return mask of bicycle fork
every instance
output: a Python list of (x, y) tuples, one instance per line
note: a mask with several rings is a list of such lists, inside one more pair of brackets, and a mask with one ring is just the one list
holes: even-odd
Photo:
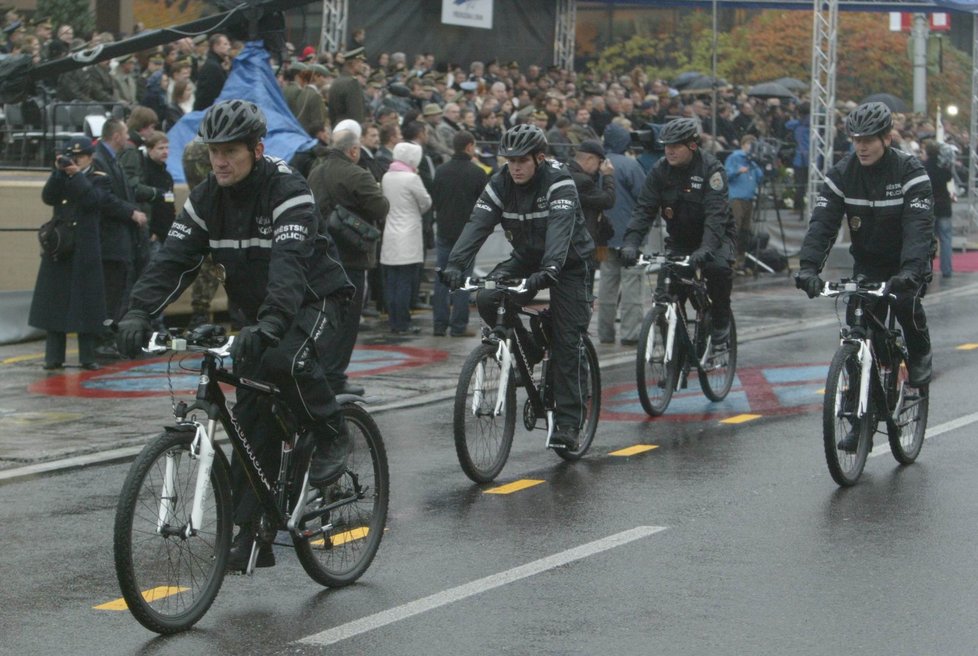
[[(870, 377), (872, 369), (873, 357), (869, 339), (860, 340), (844, 340), (844, 343), (857, 343), (859, 349), (856, 357), (860, 367), (860, 376), (857, 407), (856, 408), (856, 418), (861, 418), (865, 416), (868, 410), (869, 400)], [(844, 400), (840, 395), (835, 399), (836, 407), (836, 416), (841, 416), (844, 406)]]
[(210, 436), (214, 435), (216, 428), (216, 420), (210, 419), (206, 428), (199, 422), (191, 422), (195, 429), (195, 436), (189, 451), (190, 460), (199, 460), (193, 500), (189, 521), (184, 527), (170, 527), (178, 486), (177, 478), (180, 454), (172, 452), (168, 454), (164, 473), (163, 489), (161, 494), (157, 524), (157, 533), (162, 534), (170, 533), (177, 534), (184, 538), (192, 537), (203, 523), (204, 506), (207, 500), (210, 479), (215, 453), (214, 446)]

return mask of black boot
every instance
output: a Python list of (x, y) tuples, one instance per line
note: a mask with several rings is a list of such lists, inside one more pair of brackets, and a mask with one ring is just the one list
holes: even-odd
[[(246, 570), (255, 538), (252, 524), (242, 524), (230, 547), (227, 567), (228, 571), (237, 571), (242, 572)], [(275, 566), (275, 558), (271, 544), (260, 544), (255, 566), (256, 568), (271, 567)]]
[(335, 482), (342, 476), (346, 469), (346, 464), (352, 445), (346, 422), (341, 416), (337, 415), (335, 419), (325, 424), (324, 429), (315, 435), (316, 449), (311, 459), (309, 473), (310, 483), (318, 487), (326, 486)]
[(922, 355), (910, 354), (908, 357), (908, 370), (909, 386), (917, 388), (923, 387), (929, 383), (932, 375), (932, 355), (929, 350)]

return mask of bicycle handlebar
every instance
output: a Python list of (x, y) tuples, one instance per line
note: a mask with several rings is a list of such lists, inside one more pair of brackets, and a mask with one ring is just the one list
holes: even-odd
[(647, 254), (640, 253), (635, 266), (648, 266), (656, 264), (671, 264), (688, 267), (692, 266), (689, 255), (683, 256), (669, 255), (657, 253)]
[(820, 296), (826, 297), (836, 297), (842, 295), (849, 295), (860, 293), (881, 298), (886, 297), (891, 297), (895, 298), (895, 295), (889, 292), (887, 283), (877, 282), (866, 282), (847, 279), (843, 279), (837, 282), (831, 281), (826, 281)]
[(160, 354), (168, 351), (185, 352), (204, 352), (209, 351), (219, 357), (230, 357), (230, 347), (234, 340), (234, 336), (225, 336), (224, 327), (212, 324), (206, 324), (184, 334), (165, 331), (154, 332), (150, 338), (147, 346), (142, 348), (145, 353)]
[(480, 289), (493, 290), (500, 290), (517, 294), (521, 293), (525, 293), (529, 291), (526, 287), (527, 278), (519, 279), (482, 279), (475, 277), (466, 277), (465, 281), (458, 291), (475, 291)]

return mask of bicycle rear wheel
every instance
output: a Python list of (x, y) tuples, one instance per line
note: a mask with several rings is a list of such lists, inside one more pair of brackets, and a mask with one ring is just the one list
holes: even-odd
[[(298, 529), (312, 534), (307, 538), (293, 536), (296, 553), (302, 567), (313, 580), (325, 586), (342, 587), (353, 583), (365, 573), (377, 553), (385, 529), (389, 498), (389, 473), (386, 451), (380, 430), (367, 410), (354, 403), (347, 403), (342, 408), (352, 446), (345, 473), (337, 482), (321, 490), (312, 487), (302, 509), (302, 514), (317, 513), (315, 517), (299, 523)], [(318, 515), (317, 510), (336, 504), (326, 515)]]
[(130, 469), (118, 501), (114, 529), (114, 556), (116, 573), (123, 596), (131, 613), (147, 629), (162, 634), (176, 633), (190, 628), (207, 612), (221, 587), (225, 574), (232, 527), (231, 487), (227, 460), (220, 451), (215, 454), (204, 505), (203, 522), (190, 537), (183, 536), (183, 529), (189, 526), (200, 462), (198, 458), (190, 456), (190, 447), (195, 435), (194, 431), (170, 431), (159, 436), (144, 447)]
[(582, 346), (584, 353), (584, 370), (582, 379), (584, 386), (583, 405), (584, 413), (579, 435), (578, 446), (576, 450), (560, 449), (553, 449), (563, 460), (572, 461), (580, 459), (589, 449), (593, 441), (600, 415), (601, 403), (601, 391), (600, 370), (597, 356), (593, 344), (588, 336), (584, 335), (582, 339)]
[[(712, 346), (704, 359), (703, 353), (698, 353), (697, 367), (699, 380), (705, 396), (712, 401), (717, 402), (721, 401), (728, 395), (736, 372), (737, 352), (737, 341), (736, 326), (733, 314), (731, 311), (730, 322), (730, 330), (727, 348), (719, 352)], [(702, 342), (705, 347), (706, 340)]]
[[(872, 399), (868, 399), (866, 413), (861, 417), (857, 417), (861, 372), (858, 356), (859, 346), (854, 344), (843, 344), (836, 353), (829, 368), (823, 404), (823, 436), (826, 461), (832, 477), (839, 485), (844, 487), (854, 485), (862, 473), (871, 445), (872, 434), (875, 430)], [(839, 448), (839, 441), (851, 434), (859, 440), (854, 451), (847, 451)]]
[(676, 384), (678, 368), (678, 348), (674, 345), (673, 353), (669, 362), (665, 363), (665, 349), (668, 324), (664, 306), (654, 306), (646, 316), (640, 333), (636, 355), (636, 379), (639, 396), (642, 406), (648, 415), (655, 417), (664, 413), (670, 403)]
[(892, 416), (887, 422), (887, 430), (891, 451), (894, 457), (900, 464), (905, 465), (913, 463), (919, 455), (925, 436), (929, 407), (929, 386), (918, 388), (909, 387), (907, 366), (899, 357), (889, 393), (897, 409), (895, 420)]
[(515, 376), (510, 372), (505, 398), (499, 416), (494, 412), (500, 388), (501, 365), (496, 356), (497, 346), (493, 344), (482, 344), (470, 353), (461, 370), (455, 398), (453, 423), (455, 447), (460, 465), (467, 476), (474, 482), (485, 483), (492, 481), (504, 467), (510, 451), (515, 430), (516, 412)]

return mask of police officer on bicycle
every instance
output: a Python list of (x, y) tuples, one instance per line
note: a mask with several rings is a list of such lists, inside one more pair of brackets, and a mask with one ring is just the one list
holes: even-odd
[[(730, 326), (730, 302), (736, 226), (729, 206), (727, 180), (724, 166), (713, 155), (700, 149), (700, 122), (694, 118), (680, 118), (667, 123), (659, 133), (659, 140), (665, 145), (665, 156), (655, 164), (647, 177), (623, 239), (621, 258), (623, 266), (633, 266), (637, 261), (639, 249), (659, 214), (664, 218), (667, 232), (665, 245), (669, 255), (690, 256), (690, 262), (702, 270), (713, 309), (712, 342), (715, 349), (723, 348), (729, 338)], [(660, 278), (657, 294), (664, 292)]]
[[(246, 100), (227, 100), (211, 106), (200, 125), (199, 136), (207, 144), (213, 172), (193, 190), (162, 248), (134, 285), (129, 311), (119, 323), (118, 346), (121, 353), (133, 358), (148, 341), (152, 321), (192, 283), (208, 253), (225, 274), (224, 284), (230, 301), (252, 323), (241, 330), (231, 347), (235, 374), (276, 384), (292, 412), (312, 429), (315, 448), (310, 469), (310, 481), (323, 487), (342, 475), (349, 450), (349, 436), (321, 362), (323, 346), (331, 339), (354, 290), (337, 258), (336, 248), (320, 227), (319, 213), (306, 181), (280, 160), (264, 155), (265, 116), (258, 106)], [(274, 471), (278, 449), (259, 394), (239, 389), (233, 413), (265, 471)], [(254, 541), (253, 523), (261, 510), (239, 462), (232, 465), (235, 507), (234, 520), (241, 527), (231, 552), (229, 569), (244, 569)], [(275, 565), (270, 545), (263, 545), (256, 562), (259, 567)]]
[[(553, 332), (551, 338), (556, 414), (551, 443), (573, 450), (577, 448), (579, 432), (584, 415), (584, 355), (582, 339), (590, 321), (592, 300), (588, 291), (589, 267), (595, 246), (586, 228), (574, 181), (566, 167), (546, 157), (548, 143), (543, 131), (535, 125), (520, 124), (507, 131), (500, 142), (499, 153), (508, 163), (490, 179), (452, 251), (441, 277), (452, 290), (462, 285), (464, 271), (469, 270), (482, 244), (500, 222), (513, 248), (511, 257), (496, 266), (489, 278), (525, 278), (529, 294), (520, 303), (528, 302), (536, 292), (549, 287)], [(500, 298), (499, 292), (482, 292), (477, 299), (479, 313), (488, 325), (495, 326)]]
[(890, 305), (903, 330), (907, 346), (909, 383), (915, 387), (926, 385), (931, 377), (931, 348), (925, 313), (920, 301), (930, 277), (933, 242), (933, 196), (930, 180), (922, 163), (916, 158), (891, 146), (892, 113), (883, 103), (871, 102), (859, 106), (847, 116), (846, 129), (854, 144), (854, 151), (831, 168), (818, 195), (800, 255), (800, 269), (795, 284), (813, 299), (821, 293), (824, 283), (819, 276), (838, 233), (843, 217), (847, 219), (852, 241), (850, 252), (854, 258), (854, 274), (870, 282), (888, 282), (890, 290), (896, 297)]

